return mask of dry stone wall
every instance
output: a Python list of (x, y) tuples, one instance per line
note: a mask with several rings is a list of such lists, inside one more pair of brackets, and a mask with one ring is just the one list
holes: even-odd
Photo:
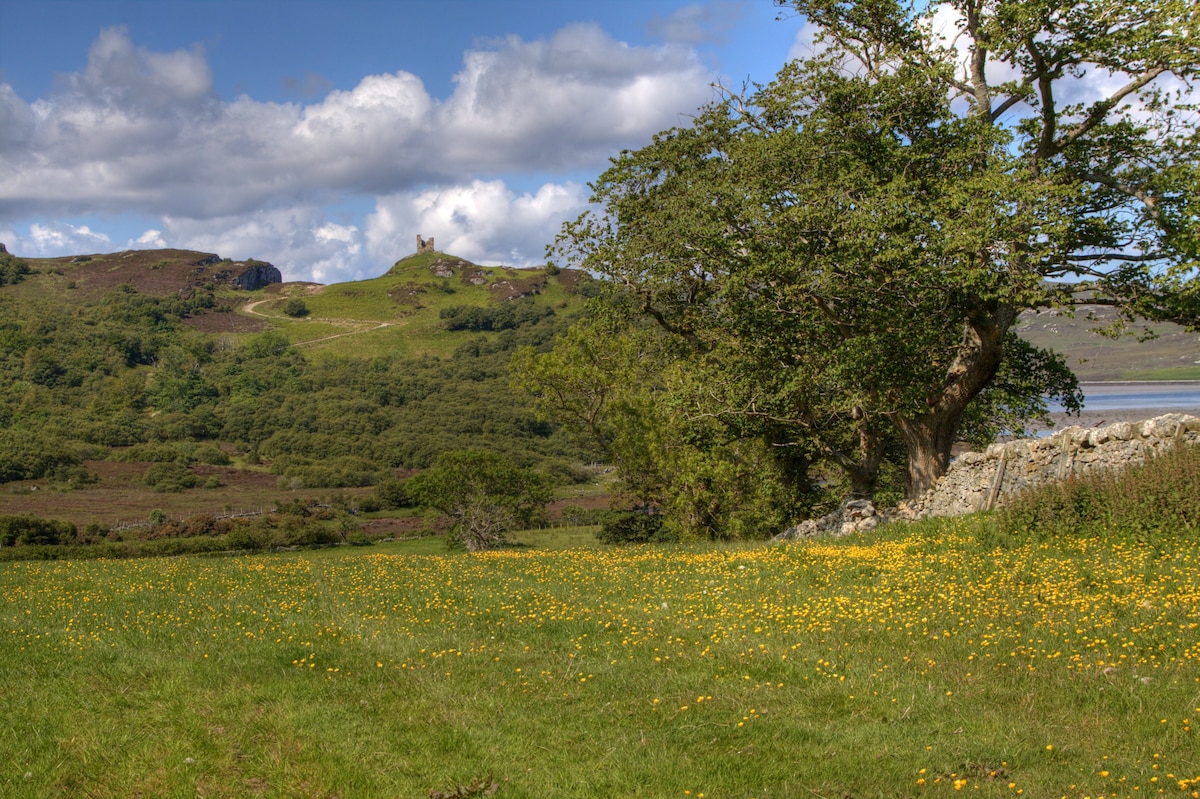
[(1069, 427), (1042, 439), (1026, 439), (994, 444), (984, 452), (968, 452), (957, 458), (935, 486), (918, 499), (902, 504), (893, 515), (913, 519), (935, 516), (955, 516), (993, 508), (1003, 503), (1005, 499), (1030, 488), (1100, 471), (1125, 468), (1142, 462), (1148, 457), (1182, 443), (1195, 444), (1200, 438), (1200, 418), (1182, 414), (1169, 414), (1140, 422), (1118, 423), (1098, 428)]
[(849, 500), (836, 511), (818, 519), (809, 519), (777, 535), (776, 540), (787, 541), (822, 536), (840, 536), (872, 529), (883, 521), (962, 515), (997, 507), (1009, 498), (1034, 487), (1100, 471), (1122, 469), (1142, 462), (1148, 457), (1181, 444), (1196, 444), (1200, 439), (1200, 418), (1188, 415), (1170, 414), (1139, 422), (1118, 423), (1098, 428), (1069, 427), (1045, 438), (1019, 440), (991, 445), (985, 452), (968, 452), (957, 458), (935, 486), (919, 498), (880, 513), (866, 500)]

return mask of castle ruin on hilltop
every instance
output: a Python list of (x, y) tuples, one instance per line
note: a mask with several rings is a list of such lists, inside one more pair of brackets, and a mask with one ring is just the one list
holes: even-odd
[(416, 236), (417, 250), (417, 254), (427, 253), (431, 253), (435, 251), (434, 242), (434, 237), (431, 237), (427, 240), (423, 239), (419, 232)]

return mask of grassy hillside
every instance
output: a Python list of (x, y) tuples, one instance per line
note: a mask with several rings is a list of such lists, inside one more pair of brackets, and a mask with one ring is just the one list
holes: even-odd
[[(539, 465), (565, 479), (587, 455), (560, 427), (537, 419), (529, 401), (508, 387), (507, 365), (515, 346), (547, 346), (582, 307), (587, 281), (577, 272), (548, 276), (544, 270), (485, 269), (437, 252), (403, 260), (379, 279), (326, 287), (303, 283), (273, 284), (252, 292), (236, 288), (232, 279), (255, 263), (233, 264), (210, 254), (185, 251), (148, 251), (35, 261), (3, 271), (0, 298), (0, 512), (26, 512), (60, 517), (71, 509), (72, 522), (106, 524), (157, 508), (172, 518), (265, 500), (255, 476), (254, 499), (235, 495), (240, 473), (267, 474), (283, 495), (299, 490), (368, 487), (403, 470), (424, 467), (445, 450), (489, 448), (526, 465)], [(179, 463), (217, 490), (189, 489), (146, 499), (127, 483), (156, 463)], [(135, 464), (135, 474), (109, 468), (112, 463)], [(69, 492), (82, 502), (55, 501), (56, 492)]]
[[(423, 253), (400, 260), (384, 275), (374, 279), (322, 286), (311, 284), (287, 284), (268, 288), (262, 295), (251, 298), (240, 308), (242, 313), (271, 323), (307, 352), (350, 357), (372, 357), (385, 354), (449, 356), (467, 340), (493, 331), (449, 331), (441, 314), (458, 307), (495, 307), (526, 298), (561, 315), (573, 315), (583, 306), (579, 286), (587, 279), (569, 269), (550, 277), (541, 269), (513, 269), (501, 267), (479, 267), (462, 259), (440, 253)], [(291, 298), (301, 298), (310, 313), (302, 318), (290, 318), (283, 309)]]
[[(1082, 307), (1074, 318), (1054, 310), (1028, 312), (1021, 317), (1017, 330), (1022, 337), (1039, 347), (1049, 347), (1065, 355), (1068, 363), (1082, 381), (1141, 380), (1200, 380), (1200, 333), (1189, 333), (1180, 326), (1167, 323), (1131, 326), (1130, 334), (1115, 339), (1095, 334), (1094, 330), (1114, 322), (1118, 316), (1112, 309), (1101, 306)], [(1149, 329), (1158, 337), (1145, 341), (1138, 341)]]

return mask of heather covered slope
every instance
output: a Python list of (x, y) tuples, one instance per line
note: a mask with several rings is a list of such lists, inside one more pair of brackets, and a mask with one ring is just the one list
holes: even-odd
[[(192, 471), (237, 470), (268, 473), (282, 491), (366, 487), (429, 463), (442, 451), (482, 447), (568, 478), (590, 455), (558, 426), (539, 420), (526, 399), (508, 387), (507, 363), (515, 346), (547, 344), (579, 312), (587, 282), (577, 274), (482, 268), (438, 253), (431, 258), (454, 262), (455, 271), (438, 275), (425, 255), (403, 260), (381, 278), (329, 287), (274, 282), (253, 290), (239, 289), (235, 278), (263, 262), (232, 264), (213, 255), (179, 250), (28, 261), (22, 273), (0, 287), (0, 513), (14, 509), (104, 524), (150, 508), (106, 507), (104, 487), (119, 485), (114, 471), (97, 463), (181, 464)], [(54, 502), (53, 490), (85, 491), (93, 497), (84, 514), (69, 511), (76, 503)], [(211, 488), (202, 496), (216, 509), (240, 503), (229, 489)], [(173, 497), (205, 491), (194, 488), (143, 499), (170, 512)], [(203, 482), (240, 485), (236, 474), (224, 474)], [(15, 490), (22, 501), (5, 500)]]

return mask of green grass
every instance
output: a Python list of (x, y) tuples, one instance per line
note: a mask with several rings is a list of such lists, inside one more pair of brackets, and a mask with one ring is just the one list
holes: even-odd
[[(495, 334), (446, 331), (439, 313), (444, 309), (462, 305), (481, 306), (495, 302), (490, 286), (497, 281), (510, 278), (525, 279), (540, 274), (538, 269), (510, 270), (500, 267), (481, 267), (489, 272), (487, 284), (476, 286), (461, 280), (461, 265), (452, 278), (436, 278), (428, 268), (438, 258), (454, 258), (436, 252), (402, 259), (386, 274), (377, 278), (327, 286), (314, 294), (301, 294), (311, 314), (304, 320), (292, 320), (282, 314), (285, 297), (258, 307), (257, 312), (271, 317), (271, 322), (307, 351), (337, 356), (362, 358), (402, 352), (411, 355), (449, 356), (463, 343), (481, 336), (492, 338)], [(583, 300), (567, 293), (557, 279), (550, 278), (538, 294), (539, 301), (564, 313), (578, 309)], [(391, 290), (415, 284), (424, 289), (414, 303), (397, 302), (388, 294)]]
[(1120, 380), (1153, 381), (1182, 380), (1200, 380), (1200, 366), (1187, 366), (1183, 367), (1156, 369), (1128, 370), (1121, 372)]
[(983, 518), (885, 528), (871, 537), (785, 546), (768, 545), (542, 549), (586, 540), (586, 529), (484, 555), (417, 553), (413, 542), (265, 556), (6, 564), (0, 567), (0, 796), (341, 796), (420, 797), (493, 775), (503, 797), (646, 797), (956, 796), (955, 783), (974, 796), (1093, 796), (1190, 795), (1200, 771), (1195, 725), (1200, 725), (1200, 542), (1159, 530), (1152, 546), (1113, 534), (980, 545)]

